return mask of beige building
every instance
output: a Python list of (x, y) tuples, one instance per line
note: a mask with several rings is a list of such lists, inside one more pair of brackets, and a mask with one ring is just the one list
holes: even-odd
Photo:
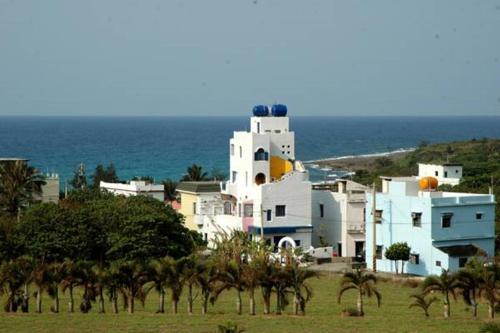
[(180, 195), (181, 207), (179, 211), (185, 218), (185, 224), (188, 229), (197, 231), (203, 234), (204, 239), (207, 240), (208, 235), (202, 233), (204, 224), (213, 225), (215, 215), (222, 214), (224, 207), (220, 191), (220, 182), (208, 181), (204, 181), (202, 182), (181, 182), (176, 189)]
[(365, 208), (366, 204), (365, 193), (369, 188), (361, 184), (348, 180), (341, 179), (333, 182), (313, 184), (312, 199), (312, 221), (314, 230), (313, 241), (313, 246), (315, 247), (327, 245), (332, 246), (335, 254), (342, 257), (363, 257), (365, 250)]
[(50, 173), (45, 175), (45, 180), (46, 184), (42, 186), (42, 192), (41, 201), (45, 203), (48, 202), (52, 202), (57, 204), (59, 201), (60, 190), (60, 186), (59, 175), (55, 173)]

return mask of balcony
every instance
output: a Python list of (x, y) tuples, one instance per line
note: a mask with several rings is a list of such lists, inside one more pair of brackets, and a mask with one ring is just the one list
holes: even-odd
[(346, 229), (347, 233), (354, 234), (364, 234), (365, 232), (365, 225), (360, 223), (347, 223), (346, 225)]

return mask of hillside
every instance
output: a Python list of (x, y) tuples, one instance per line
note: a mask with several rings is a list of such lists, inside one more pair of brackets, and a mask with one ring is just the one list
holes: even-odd
[[(419, 148), (411, 152), (402, 153), (381, 157), (357, 158), (324, 162), (323, 164), (334, 168), (349, 169), (357, 172), (353, 180), (367, 185), (375, 182), (380, 185), (380, 176), (408, 176), (417, 174), (417, 163), (432, 163), (436, 164), (449, 163), (458, 163), (463, 165), (463, 178), (461, 184), (454, 187), (441, 185), (441, 189), (448, 191), (480, 193), (488, 193), (489, 186), (493, 185), (495, 197), (500, 198), (500, 139), (489, 139), (485, 138), (478, 140), (449, 142), (449, 143), (430, 144), (422, 143)], [(496, 210), (497, 221), (500, 221), (500, 209)]]

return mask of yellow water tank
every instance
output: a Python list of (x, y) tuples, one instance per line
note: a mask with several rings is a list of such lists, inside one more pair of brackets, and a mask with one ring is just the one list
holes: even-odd
[(435, 190), (438, 186), (438, 181), (436, 178), (432, 177), (424, 177), (420, 179), (419, 184), (421, 190)]

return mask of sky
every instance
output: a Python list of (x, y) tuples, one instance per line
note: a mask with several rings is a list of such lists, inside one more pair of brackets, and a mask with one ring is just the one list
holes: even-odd
[(0, 115), (217, 116), (247, 116), (255, 104), (288, 104), (290, 114), (295, 116), (466, 115), (500, 115), (500, 0), (443, 0), (439, 1), (365, 0), (90, 0), (81, 1), (58, 0), (0, 0)]

